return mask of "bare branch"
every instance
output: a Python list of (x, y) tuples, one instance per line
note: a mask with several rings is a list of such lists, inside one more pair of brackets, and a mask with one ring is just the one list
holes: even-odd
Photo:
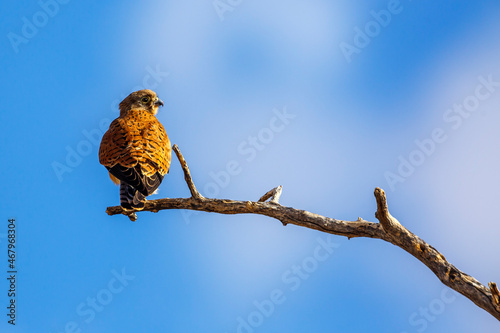
[[(382, 189), (376, 188), (374, 193), (377, 205), (376, 217), (380, 223), (366, 221), (359, 217), (357, 221), (344, 221), (331, 218), (279, 204), (279, 200), (282, 190), (281, 186), (272, 189), (262, 196), (257, 202), (251, 201), (240, 201), (225, 199), (204, 198), (197, 190), (192, 180), (187, 164), (176, 144), (173, 148), (183, 169), (186, 182), (191, 192), (191, 198), (162, 199), (147, 201), (143, 211), (157, 212), (161, 210), (174, 209), (185, 209), (225, 214), (256, 214), (265, 215), (280, 221), (285, 225), (289, 223), (296, 225), (350, 238), (360, 237), (377, 238), (391, 243), (401, 248), (422, 262), (447, 286), (467, 297), (478, 306), (485, 310), (500, 321), (500, 294), (495, 282), (489, 282), (489, 289), (471, 276), (464, 273), (448, 262), (440, 252), (404, 227), (399, 221), (390, 214), (385, 193)], [(121, 206), (107, 207), (106, 212), (110, 215), (122, 214), (127, 215), (132, 221), (135, 214), (124, 210)]]
[(389, 213), (386, 196), (384, 191), (377, 187), (374, 193), (376, 198), (377, 206), (377, 210), (375, 214), (376, 217), (382, 225), (385, 231), (390, 234), (397, 234), (400, 228), (402, 228), (401, 224)]
[(190, 173), (189, 168), (180, 150), (176, 144), (174, 144), (173, 149), (176, 154), (178, 158), (184, 173), (185, 180), (188, 186), (190, 191), (193, 198), (198, 199), (202, 199), (203, 197), (198, 191), (195, 186)]
[(386, 240), (408, 252), (427, 266), (444, 284), (460, 293), (470, 299), (478, 306), (486, 310), (500, 321), (500, 312), (495, 306), (494, 298), (491, 291), (474, 278), (464, 273), (447, 261), (443, 255), (430, 245), (401, 225), (398, 220), (390, 215), (385, 194), (381, 188), (376, 188), (374, 193), (377, 201), (377, 210), (376, 215), (388, 236)]
[(275, 204), (279, 204), (279, 199), (281, 195), (282, 191), (282, 187), (281, 185), (277, 187), (272, 189), (262, 196), (258, 201), (259, 202), (264, 202), (270, 198), (271, 198), (270, 202)]

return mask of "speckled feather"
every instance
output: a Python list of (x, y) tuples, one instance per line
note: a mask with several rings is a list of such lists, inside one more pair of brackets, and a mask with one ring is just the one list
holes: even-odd
[(103, 136), (100, 148), (99, 155), (100, 163), (107, 167), (112, 167), (118, 164), (124, 167), (131, 168), (139, 164), (144, 175), (149, 177), (158, 172), (163, 176), (168, 172), (171, 159), (171, 147), (170, 142), (164, 128), (154, 115), (148, 114), (143, 111), (132, 112), (128, 113), (126, 117), (115, 119), (111, 124), (109, 129)]

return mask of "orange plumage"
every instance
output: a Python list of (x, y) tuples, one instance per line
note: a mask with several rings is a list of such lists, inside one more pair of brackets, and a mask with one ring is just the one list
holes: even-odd
[(162, 181), (164, 176), (168, 172), (171, 160), (171, 145), (164, 128), (155, 116), (159, 106), (163, 106), (163, 102), (158, 98), (155, 92), (147, 89), (133, 92), (120, 103), (120, 116), (111, 123), (109, 128), (102, 139), (99, 151), (99, 160), (108, 170), (113, 181), (120, 184), (120, 198), (122, 207), (126, 209), (140, 210), (144, 207), (145, 197), (152, 194), (158, 187)]

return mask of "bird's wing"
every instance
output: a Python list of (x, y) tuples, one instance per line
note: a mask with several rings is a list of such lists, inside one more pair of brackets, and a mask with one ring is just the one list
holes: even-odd
[(149, 176), (153, 175), (158, 172), (162, 176), (168, 173), (171, 160), (171, 144), (164, 128), (160, 122), (155, 119), (150, 122), (143, 132), (143, 143), (142, 158), (140, 162), (141, 169), (143, 170), (144, 175)]
[(99, 150), (99, 162), (106, 167), (112, 167), (118, 163), (124, 167), (132, 167), (137, 164), (139, 157), (137, 153), (133, 155), (134, 149), (133, 144), (135, 140), (136, 134), (132, 128), (126, 124), (125, 120), (117, 117), (110, 125), (109, 129), (104, 135), (101, 142)]
[(101, 142), (99, 150), (99, 161), (107, 168), (110, 173), (110, 177), (115, 184), (119, 184), (122, 181), (136, 187), (144, 187), (141, 172), (135, 169), (141, 157), (139, 151), (141, 143), (138, 137), (140, 132), (121, 118), (116, 118), (110, 125), (109, 129), (104, 135)]

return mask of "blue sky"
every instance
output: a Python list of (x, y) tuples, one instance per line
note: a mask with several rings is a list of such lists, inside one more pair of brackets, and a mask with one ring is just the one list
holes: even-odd
[[(117, 103), (132, 91), (143, 88), (154, 89), (166, 104), (158, 114), (172, 142), (178, 144), (189, 164), (195, 182), (203, 195), (254, 201), (274, 186), (283, 185), (282, 204), (345, 220), (365, 219), (375, 221), (374, 187), (385, 188), (392, 214), (404, 225), (442, 252), (455, 266), (485, 283), (500, 280), (496, 253), (500, 252), (498, 208), (500, 120), (499, 3), (494, 1), (245, 1), (200, 1), (86, 2), (45, 0), (4, 4), (0, 36), (3, 108), (0, 114), (2, 145), (2, 180), (0, 238), (2, 332), (398, 332), (490, 332), (498, 329), (498, 321), (464, 297), (446, 289), (425, 266), (405, 252), (380, 240), (346, 239), (252, 215), (229, 216), (181, 211), (144, 212), (134, 224), (123, 216), (107, 216), (105, 207), (119, 204), (118, 190), (96, 158), (99, 142), (110, 121), (118, 116)], [(17, 237), (16, 326), (7, 324), (7, 219), (15, 217)], [(189, 196), (179, 164), (175, 158), (156, 198)], [(235, 160), (240, 168), (226, 180), (221, 176)]]

